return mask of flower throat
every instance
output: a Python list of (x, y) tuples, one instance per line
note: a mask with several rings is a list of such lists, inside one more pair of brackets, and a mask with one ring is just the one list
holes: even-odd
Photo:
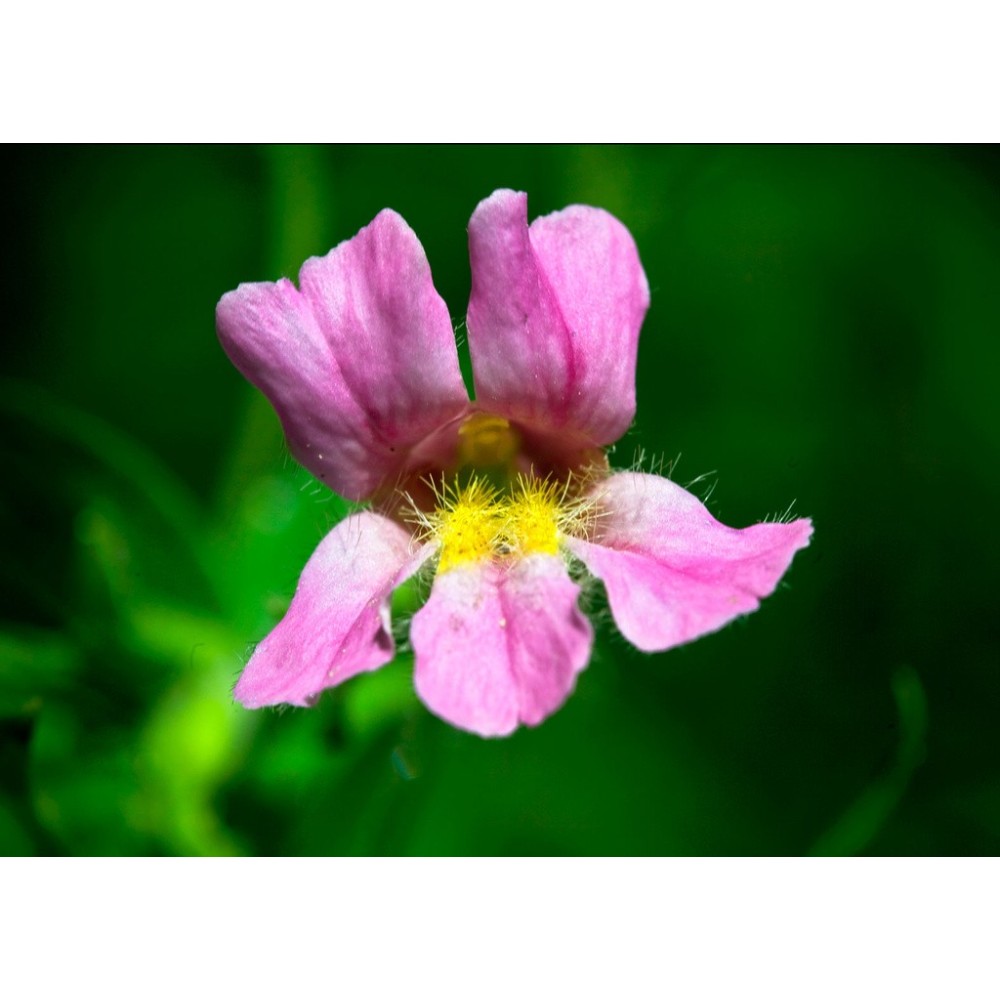
[(486, 413), (475, 413), (464, 422), (458, 431), (458, 469), (450, 480), (444, 477), (430, 484), (435, 496), (434, 509), (429, 513), (414, 511), (427, 539), (440, 544), (438, 572), (445, 572), (460, 565), (488, 560), (503, 561), (535, 554), (556, 555), (564, 534), (585, 534), (592, 506), (580, 498), (585, 477), (568, 472), (562, 481), (518, 470), (521, 437), (505, 418)]

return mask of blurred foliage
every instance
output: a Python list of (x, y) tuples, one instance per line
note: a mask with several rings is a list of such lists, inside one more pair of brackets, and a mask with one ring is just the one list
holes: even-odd
[[(1000, 791), (997, 570), (1000, 207), (995, 150), (867, 147), (198, 148), (6, 150), (13, 188), (5, 202), (0, 532), (0, 850), (11, 854), (438, 853), (996, 853), (1000, 848)], [(634, 232), (653, 291), (640, 349), (637, 424), (611, 457), (616, 465), (671, 460), (679, 483), (697, 480), (718, 517), (739, 526), (794, 508), (815, 518), (816, 537), (761, 612), (693, 645), (651, 657), (630, 649), (601, 608), (595, 656), (566, 706), (540, 727), (491, 742), (448, 728), (414, 698), (409, 656), (324, 696), (313, 710), (245, 712), (229, 696), (248, 649), (280, 618), (311, 549), (348, 508), (290, 461), (273, 412), (230, 365), (215, 340), (212, 314), (219, 295), (245, 280), (274, 279), (355, 232), (386, 205), (398, 209), (420, 236), (459, 333), (470, 286), (464, 231), (475, 203), (501, 185), (528, 190), (532, 217), (578, 201), (610, 209)]]

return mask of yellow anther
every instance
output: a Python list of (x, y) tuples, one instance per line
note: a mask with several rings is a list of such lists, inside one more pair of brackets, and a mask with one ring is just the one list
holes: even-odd
[(534, 553), (555, 554), (558, 550), (562, 512), (560, 490), (552, 483), (532, 478), (521, 477), (517, 482), (513, 491), (506, 504), (504, 527), (504, 540), (511, 551), (523, 555)]
[(426, 539), (436, 541), (440, 547), (438, 572), (446, 572), (460, 565), (488, 560), (506, 561), (534, 554), (556, 555), (564, 534), (578, 534), (586, 531), (592, 507), (589, 501), (583, 501), (568, 481), (562, 484), (529, 476), (519, 476), (511, 485), (509, 491), (501, 492), (482, 476), (474, 475), (466, 485), (444, 483), (435, 486), (436, 506), (431, 513), (417, 513), (416, 520), (423, 525)]
[(495, 490), (483, 481), (475, 478), (462, 489), (443, 489), (438, 498), (438, 506), (429, 520), (432, 533), (442, 545), (438, 569), (442, 572), (464, 563), (491, 558), (496, 548), (501, 517)]

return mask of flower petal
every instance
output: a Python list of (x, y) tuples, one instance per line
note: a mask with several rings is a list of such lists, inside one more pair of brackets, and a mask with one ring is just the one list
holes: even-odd
[(300, 292), (290, 281), (244, 284), (221, 298), (216, 311), (218, 336), (236, 367), (269, 398), (281, 419), (290, 448), (296, 459), (340, 494), (354, 500), (371, 497), (380, 487), (391, 486), (410, 458), (410, 452), (438, 428), (467, 410), (468, 400), (459, 369), (456, 344), (447, 308), (434, 288), (427, 259), (417, 237), (398, 214), (386, 209), (366, 228), (322, 257), (309, 259), (300, 270)]
[(469, 340), (479, 406), (535, 428), (567, 431), (584, 444), (602, 446), (614, 442), (627, 430), (635, 413), (635, 369), (639, 329), (649, 303), (648, 286), (633, 239), (626, 228), (605, 210), (575, 205), (527, 224), (527, 195), (501, 189), (479, 204), (469, 226), (472, 290), (468, 313)]
[(661, 651), (718, 629), (736, 617), (757, 609), (760, 599), (771, 594), (789, 566), (795, 552), (808, 544), (813, 528), (809, 518), (787, 523), (761, 523), (738, 531), (719, 523), (696, 497), (665, 478), (635, 473), (621, 473), (610, 477), (595, 488), (592, 495), (604, 514), (595, 540), (568, 539), (567, 546), (605, 585), (612, 614), (623, 635), (643, 651)]
[(415, 682), (419, 696), (431, 710), (455, 726), (486, 736), (508, 735), (521, 723), (536, 725), (561, 706), (573, 689), (576, 675), (587, 665), (593, 637), (591, 626), (577, 606), (578, 587), (570, 580), (560, 559), (536, 554), (507, 566), (486, 562), (461, 566), (437, 575), (429, 600), (413, 619), (410, 636), (416, 657)]
[(391, 660), (394, 654), (388, 602), (393, 589), (414, 573), (433, 552), (429, 545), (414, 553), (409, 533), (394, 522), (372, 512), (361, 512), (344, 519), (326, 536), (305, 565), (286, 616), (256, 647), (234, 690), (234, 698), (248, 708), (284, 703), (308, 706), (321, 691), (361, 672), (374, 670)]

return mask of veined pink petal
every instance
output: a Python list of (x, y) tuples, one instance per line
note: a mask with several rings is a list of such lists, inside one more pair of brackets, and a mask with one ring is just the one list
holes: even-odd
[(415, 683), (418, 695), (432, 711), (454, 725), (485, 736), (507, 735), (521, 723), (536, 725), (562, 705), (573, 688), (577, 674), (587, 665), (593, 636), (591, 626), (577, 606), (578, 587), (569, 578), (560, 559), (536, 554), (507, 566), (486, 562), (460, 566), (437, 576), (428, 602), (413, 618), (410, 635), (415, 654)]
[(635, 473), (614, 474), (594, 488), (593, 495), (603, 513), (595, 540), (570, 539), (566, 545), (605, 585), (612, 614), (623, 635), (641, 650), (660, 651), (716, 630), (738, 616), (757, 609), (760, 599), (771, 594), (797, 551), (807, 545), (813, 529), (809, 518), (787, 523), (762, 523), (740, 530), (727, 527), (716, 520), (696, 497), (665, 478)]
[(442, 425), (467, 410), (468, 400), (459, 369), (455, 340), (447, 307), (434, 288), (427, 259), (417, 237), (398, 214), (386, 209), (366, 228), (322, 257), (309, 259), (300, 270), (300, 292), (290, 281), (244, 284), (221, 298), (216, 311), (218, 336), (236, 367), (269, 398), (281, 419), (290, 448), (296, 459), (337, 492), (353, 500), (369, 498), (381, 487), (391, 485), (408, 460), (411, 451)]
[(391, 660), (394, 654), (388, 602), (393, 589), (414, 573), (433, 551), (430, 545), (413, 552), (410, 534), (392, 520), (370, 512), (361, 512), (344, 519), (325, 537), (306, 564), (287, 614), (268, 636), (259, 643), (235, 687), (234, 698), (248, 708), (279, 704), (308, 705), (323, 690), (359, 673), (376, 669)]
[(478, 406), (537, 428), (562, 431), (590, 446), (614, 443), (627, 429), (635, 413), (635, 369), (639, 329), (649, 303), (648, 286), (633, 239), (624, 225), (602, 209), (574, 206), (528, 223), (526, 194), (502, 189), (479, 204), (469, 225), (472, 290), (468, 312), (469, 337)]

